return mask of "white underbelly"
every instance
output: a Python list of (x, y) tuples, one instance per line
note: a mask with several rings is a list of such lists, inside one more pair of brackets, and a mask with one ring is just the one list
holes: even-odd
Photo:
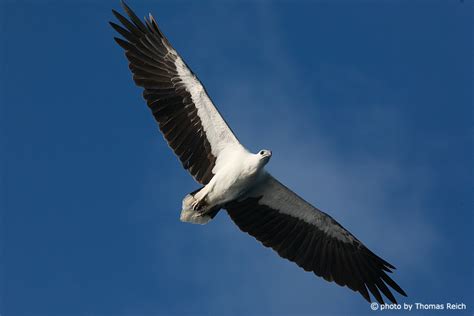
[(211, 205), (219, 205), (236, 199), (251, 188), (257, 180), (261, 170), (252, 169), (240, 163), (236, 163), (228, 168), (222, 168), (218, 174), (217, 173), (208, 185), (208, 190), (206, 198), (207, 203)]

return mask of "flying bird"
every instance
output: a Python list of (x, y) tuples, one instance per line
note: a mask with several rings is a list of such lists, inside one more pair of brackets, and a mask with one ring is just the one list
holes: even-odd
[(272, 151), (263, 149), (256, 153), (249, 152), (239, 141), (219, 112), (201, 83), (161, 31), (152, 15), (142, 21), (135, 14), (123, 1), (122, 6), (129, 19), (112, 9), (115, 16), (122, 25), (110, 22), (111, 26), (123, 37), (114, 39), (125, 51), (134, 82), (143, 89), (143, 95), (166, 140), (185, 168), (202, 187), (184, 197), (180, 219), (185, 222), (205, 224), (212, 220), (221, 209), (225, 209), (231, 218), (241, 230), (251, 235), (267, 247), (271, 247), (282, 257), (294, 262), (303, 269), (327, 280), (349, 288), (361, 294), (369, 303), (373, 300), (369, 293), (380, 303), (385, 303), (382, 294), (392, 302), (397, 302), (390, 288), (406, 297), (406, 292), (387, 274), (396, 268), (372, 252), (352, 234), (330, 216), (307, 202), (272, 176), (265, 168), (272, 156)]

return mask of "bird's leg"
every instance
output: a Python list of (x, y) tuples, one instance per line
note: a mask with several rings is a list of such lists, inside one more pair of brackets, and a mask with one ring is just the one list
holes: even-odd
[(191, 209), (200, 213), (204, 213), (204, 209), (207, 204), (206, 202), (207, 192), (206, 187), (205, 187), (194, 196), (194, 200), (195, 199), (191, 204)]
[(213, 191), (215, 184), (214, 177), (209, 183), (200, 190), (193, 195), (194, 200), (190, 205), (191, 209), (194, 211), (198, 212), (200, 216), (208, 215), (206, 213), (212, 209), (214, 205), (213, 201), (209, 201), (209, 196), (207, 195)]
[(206, 205), (205, 198), (200, 198), (202, 199), (196, 199), (192, 202), (191, 207), (193, 210), (198, 212), (202, 213), (203, 211), (204, 206)]

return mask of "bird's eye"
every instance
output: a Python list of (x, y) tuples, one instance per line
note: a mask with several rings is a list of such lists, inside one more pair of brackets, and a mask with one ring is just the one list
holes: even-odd
[(260, 155), (263, 155), (264, 153), (263, 149), (261, 152), (260, 150)]

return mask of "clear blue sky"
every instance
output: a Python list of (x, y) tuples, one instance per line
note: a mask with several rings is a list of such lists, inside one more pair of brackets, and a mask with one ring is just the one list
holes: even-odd
[[(442, 303), (463, 301), (469, 309), (452, 315), (473, 314), (473, 284), (473, 79), (473, 0), (394, 1), (255, 1), (190, 2), (128, 1), (140, 17), (151, 11), (167, 36), (198, 76), (241, 141), (253, 151), (266, 147), (274, 151), (269, 170), (306, 199), (333, 216), (375, 252), (396, 266), (395, 278), (410, 296), (402, 302)], [(238, 230), (224, 211), (208, 226), (195, 226), (178, 221), (182, 196), (198, 187), (184, 171), (160, 135), (154, 121), (131, 78), (123, 52), (111, 39), (115, 35), (107, 22), (112, 19), (111, 8), (120, 9), (119, 1), (1, 1), (0, 12), (1, 163), (1, 315), (332, 315), (349, 314), (374, 315), (365, 301), (357, 294), (324, 281), (285, 260)]]

